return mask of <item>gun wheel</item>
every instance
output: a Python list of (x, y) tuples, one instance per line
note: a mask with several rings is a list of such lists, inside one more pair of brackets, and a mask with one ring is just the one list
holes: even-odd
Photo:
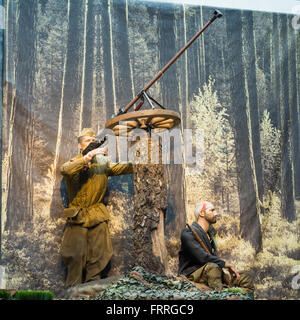
[(143, 129), (147, 130), (151, 129), (155, 132), (159, 132), (165, 130), (169, 130), (176, 126), (180, 124), (180, 117), (178, 113), (174, 111), (168, 110), (159, 110), (154, 109), (150, 110), (136, 111), (117, 116), (106, 123), (105, 127), (114, 131), (115, 135), (125, 135), (129, 136), (134, 129)]

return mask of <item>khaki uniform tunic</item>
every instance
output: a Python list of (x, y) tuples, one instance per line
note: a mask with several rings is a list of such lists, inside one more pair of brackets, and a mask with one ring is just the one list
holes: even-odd
[(68, 223), (63, 237), (61, 255), (67, 269), (66, 287), (77, 285), (84, 282), (100, 279), (100, 273), (108, 264), (112, 256), (112, 246), (108, 226), (109, 214), (105, 206), (102, 202), (106, 189), (108, 176), (113, 176), (132, 173), (133, 169), (132, 164), (112, 164), (108, 162), (107, 164), (99, 164), (94, 161), (90, 162), (88, 170), (84, 169), (85, 163), (81, 154), (75, 157), (61, 166), (60, 171), (66, 181), (69, 199), (69, 208), (64, 209), (63, 216), (67, 219)]

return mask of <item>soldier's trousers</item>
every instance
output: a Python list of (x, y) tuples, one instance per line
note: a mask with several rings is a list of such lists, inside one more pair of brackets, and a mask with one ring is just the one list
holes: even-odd
[(67, 288), (81, 283), (100, 279), (100, 273), (108, 264), (112, 256), (113, 251), (107, 222), (103, 222), (92, 228), (86, 228), (73, 224), (68, 224), (65, 230), (63, 238), (61, 252), (62, 258), (67, 270), (66, 285)]
[[(188, 279), (196, 283), (200, 283), (212, 288), (217, 288), (222, 289), (224, 284), (222, 274), (222, 270), (217, 264), (213, 263), (207, 263), (202, 267), (198, 269), (188, 276)], [(254, 287), (253, 282), (250, 275), (244, 272), (240, 272), (240, 278), (238, 281), (235, 279), (230, 283), (234, 286), (240, 287), (245, 293), (254, 293)]]

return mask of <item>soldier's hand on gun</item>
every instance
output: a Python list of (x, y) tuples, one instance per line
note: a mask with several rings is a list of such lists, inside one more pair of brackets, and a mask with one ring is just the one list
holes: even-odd
[(99, 155), (106, 155), (108, 154), (107, 149), (107, 148), (106, 148), (101, 147), (97, 148), (93, 150), (92, 150), (85, 155), (84, 158), (85, 161), (90, 161), (94, 156)]
[(225, 267), (226, 268), (227, 268), (233, 278), (236, 278), (237, 282), (240, 278), (240, 275), (233, 265), (231, 264), (227, 264), (226, 262)]

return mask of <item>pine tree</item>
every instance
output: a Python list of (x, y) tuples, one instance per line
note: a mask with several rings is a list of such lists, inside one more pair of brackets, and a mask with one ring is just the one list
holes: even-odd
[(273, 192), (278, 190), (279, 186), (280, 164), (280, 155), (281, 147), (280, 142), (281, 132), (272, 124), (269, 112), (268, 110), (264, 110), (263, 117), (261, 121), (260, 129), (260, 133), (262, 156), (262, 162), (264, 178), (263, 177), (264, 183), (265, 195), (269, 190)]
[(12, 132), (13, 141), (12, 142), (12, 162), (11, 164), (14, 169), (11, 173), (10, 179), (10, 187), (8, 191), (6, 228), (15, 228), (25, 223), (29, 225), (33, 215), (33, 180), (32, 171), (33, 165), (32, 160), (33, 156), (32, 152), (33, 148), (33, 122), (34, 114), (32, 108), (32, 101), (35, 69), (35, 61), (36, 39), (35, 35), (37, 4), (35, 0), (31, 0), (24, 2), (19, 2), (18, 47), (16, 66), (16, 84), (17, 90), (15, 103), (18, 110), (15, 115)]
[(189, 106), (191, 110), (191, 118), (194, 129), (202, 129), (204, 136), (204, 170), (197, 170), (193, 170), (194, 174), (198, 174), (194, 182), (200, 192), (201, 196), (207, 198), (220, 205), (224, 206), (226, 201), (227, 209), (229, 206), (228, 201), (231, 195), (236, 191), (237, 185), (236, 183), (234, 146), (233, 131), (229, 123), (227, 111), (220, 103), (217, 94), (213, 88), (215, 83), (210, 76), (208, 83), (203, 85), (203, 89), (199, 91), (192, 101)]
[(230, 114), (233, 118), (236, 147), (236, 159), (238, 182), (238, 187), (240, 207), (240, 230), (242, 238), (249, 241), (258, 252), (261, 248), (262, 242), (262, 238), (258, 213), (258, 202), (254, 179), (255, 175), (252, 167), (252, 162), (254, 162), (253, 155), (251, 148), (251, 134), (248, 123), (249, 123), (245, 88), (245, 72), (242, 57), (242, 29), (241, 12), (238, 10), (229, 10), (226, 16), (226, 30), (229, 41), (228, 46), (231, 57), (227, 50), (228, 70), (228, 74), (231, 80), (230, 86), (231, 96), (231, 103)]

